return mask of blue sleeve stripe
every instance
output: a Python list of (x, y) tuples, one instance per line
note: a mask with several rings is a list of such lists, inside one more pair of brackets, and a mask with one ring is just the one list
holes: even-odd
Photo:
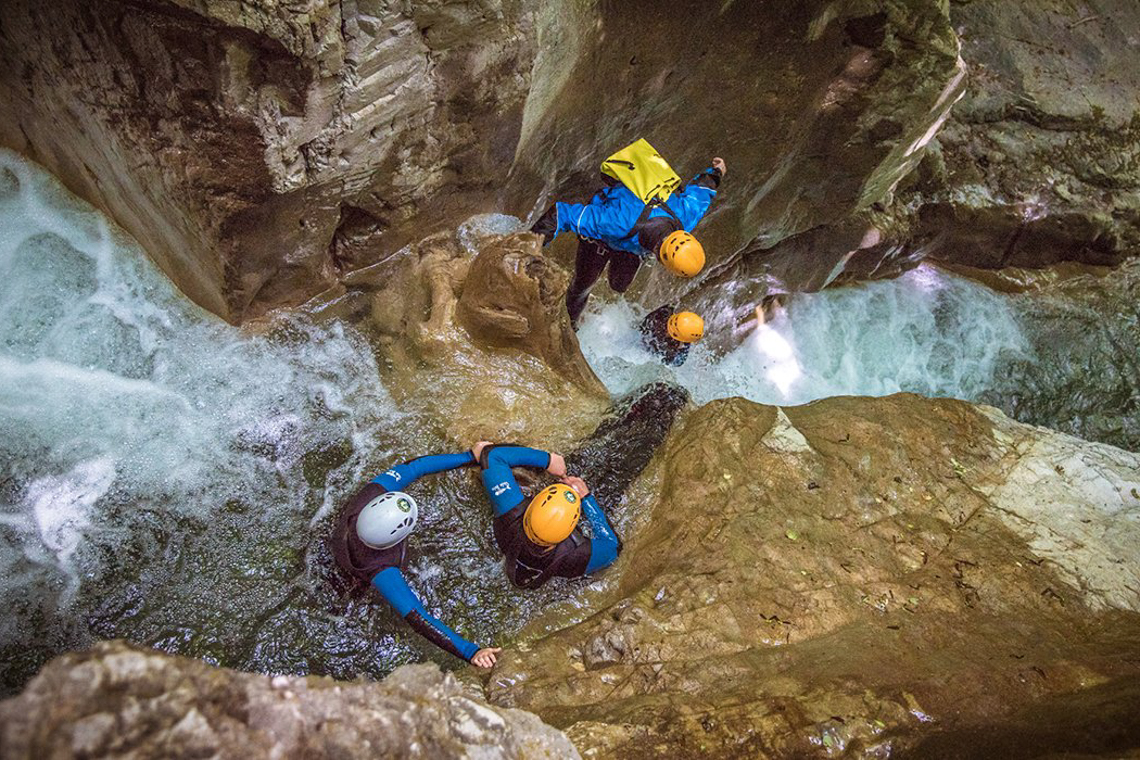
[(497, 446), (488, 453), (488, 463), (499, 463), (511, 467), (519, 466), (544, 469), (550, 465), (550, 453), (528, 447), (516, 446)]
[(582, 500), (582, 509), (583, 513), (593, 529), (594, 537), (591, 541), (591, 556), (586, 568), (587, 574), (608, 566), (617, 559), (617, 537), (607, 519), (592, 494)]
[(423, 476), (474, 464), (474, 458), (470, 451), (452, 454), (432, 455), (418, 458), (406, 463), (395, 466), (376, 477), (371, 481), (389, 490), (403, 490), (416, 480)]

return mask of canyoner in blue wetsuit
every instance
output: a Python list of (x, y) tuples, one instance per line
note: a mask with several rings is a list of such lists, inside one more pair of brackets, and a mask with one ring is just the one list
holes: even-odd
[(623, 293), (630, 287), (644, 257), (656, 255), (672, 274), (692, 278), (704, 267), (705, 255), (701, 244), (690, 234), (708, 211), (727, 168), (722, 158), (714, 158), (711, 166), (671, 192), (663, 202), (654, 198), (647, 203), (614, 176), (602, 175), (604, 186), (587, 204), (555, 202), (532, 227), (530, 231), (543, 235), (545, 246), (563, 232), (574, 232), (579, 238), (574, 277), (567, 291), (567, 309), (575, 328), (587, 303), (590, 291), (608, 265), (610, 286), (615, 292)]
[(490, 668), (494, 663), (500, 648), (482, 648), (466, 639), (427, 612), (407, 583), (402, 572), (406, 559), (407, 541), (418, 519), (418, 504), (403, 490), (422, 476), (476, 464), (473, 452), (426, 456), (396, 466), (373, 479), (350, 500), (339, 517), (330, 540), (330, 547), (337, 564), (346, 572), (365, 583), (373, 585), (414, 630), (440, 648), (480, 667)]
[[(472, 450), (479, 456), (483, 483), (494, 509), (493, 531), (496, 542), (506, 558), (505, 570), (512, 583), (523, 588), (537, 588), (554, 576), (572, 578), (591, 574), (613, 564), (621, 549), (621, 542), (583, 480), (567, 475), (565, 462), (561, 456), (526, 447), (479, 442)], [(511, 471), (511, 467), (528, 467), (546, 470), (563, 481), (543, 489), (528, 503)], [(585, 516), (593, 535), (587, 539), (577, 527), (581, 515)]]

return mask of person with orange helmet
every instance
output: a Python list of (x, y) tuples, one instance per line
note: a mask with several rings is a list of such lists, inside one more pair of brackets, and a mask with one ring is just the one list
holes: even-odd
[[(471, 449), (482, 467), (482, 480), (495, 512), (493, 531), (496, 542), (506, 558), (506, 572), (513, 585), (529, 589), (538, 588), (554, 576), (571, 578), (592, 574), (612, 564), (621, 550), (621, 542), (583, 479), (567, 475), (565, 460), (560, 455), (521, 446), (493, 444), (483, 441)], [(541, 490), (528, 501), (511, 471), (512, 466), (544, 469), (561, 480)], [(586, 538), (578, 528), (580, 520), (584, 515), (594, 537)]]
[(666, 304), (651, 312), (643, 319), (639, 328), (645, 348), (659, 357), (664, 364), (671, 366), (680, 366), (686, 361), (691, 347), (704, 336), (704, 321), (698, 314), (687, 311), (677, 311), (674, 305)]
[(604, 173), (602, 179), (605, 186), (586, 204), (555, 202), (532, 227), (530, 231), (543, 235), (545, 246), (563, 232), (574, 232), (579, 238), (574, 275), (566, 295), (567, 310), (575, 329), (588, 301), (590, 291), (608, 265), (610, 286), (616, 293), (624, 293), (632, 283), (644, 257), (654, 256), (674, 275), (687, 278), (696, 276), (705, 265), (705, 253), (701, 244), (691, 233), (709, 209), (727, 168), (723, 158), (714, 158), (711, 166), (669, 194), (664, 201), (645, 202), (619, 180)]

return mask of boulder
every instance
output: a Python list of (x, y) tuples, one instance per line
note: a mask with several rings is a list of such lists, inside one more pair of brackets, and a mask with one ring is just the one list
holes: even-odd
[[(609, 406), (609, 395), (582, 355), (562, 300), (567, 276), (560, 266), (542, 255), (538, 237), (529, 233), (483, 236), (472, 249), (463, 245), (463, 235), (448, 231), (427, 238), (388, 260), (345, 276), (343, 283), (309, 305), (321, 319), (345, 319), (361, 323), (372, 335), (383, 358), (386, 385), (403, 407), (423, 408), (443, 423), (449, 439), (471, 443), (479, 439), (541, 441), (550, 448), (564, 447), (589, 433)], [(448, 392), (423, 394), (424, 387)]]
[[(980, 756), (1003, 727), (1022, 740), (1019, 757), (1066, 750), (1111, 751), (1140, 746), (1135, 720), (1088, 743), (1089, 729), (1104, 725), (1101, 708), (1133, 704), (1140, 657), (1140, 456), (1010, 421), (997, 410), (900, 394), (882, 399), (835, 398), (787, 410), (734, 399), (710, 403), (686, 418), (647, 477), (661, 487), (644, 530), (629, 537), (610, 591), (587, 619), (560, 622), (555, 612), (531, 622), (535, 640), (507, 652), (486, 683), (492, 702), (535, 711), (594, 757), (764, 757), (892, 756), (946, 731), (962, 756)], [(1035, 737), (1016, 730), (1031, 714), (1058, 715), (1068, 706), (1067, 732), (1049, 729)]]
[(477, 342), (491, 348), (516, 348), (543, 360), (553, 371), (582, 387), (598, 393), (605, 393), (605, 389), (582, 354), (565, 306), (565, 299), (568, 277), (559, 266), (543, 256), (540, 237), (529, 233), (520, 233), (500, 240), (486, 247), (473, 261), (464, 281), (457, 314), (460, 323)]
[(488, 705), (477, 691), (465, 687), (433, 665), (404, 666), (380, 683), (339, 683), (328, 679), (254, 675), (224, 669), (116, 641), (98, 644), (90, 651), (65, 655), (51, 662), (18, 696), (0, 703), (0, 741), (6, 758), (83, 757), (153, 758), (200, 757), (264, 759), (285, 757), (346, 758), (576, 758), (580, 756), (565, 736), (527, 712)]

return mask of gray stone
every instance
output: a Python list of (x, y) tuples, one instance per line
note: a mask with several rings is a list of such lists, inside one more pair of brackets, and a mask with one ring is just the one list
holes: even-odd
[[(90, 757), (126, 757), (139, 758), (212, 757), (251, 760), (288, 757), (335, 758), (466, 758), (470, 760), (579, 758), (568, 738), (529, 713), (489, 706), (475, 688), (462, 684), (433, 665), (404, 666), (380, 683), (341, 683), (322, 678), (272, 677), (241, 673), (116, 642), (106, 642), (89, 651), (65, 655), (51, 662), (18, 696), (0, 703), (0, 744), (5, 758)], [(90, 688), (75, 688), (76, 677), (97, 684)]]

